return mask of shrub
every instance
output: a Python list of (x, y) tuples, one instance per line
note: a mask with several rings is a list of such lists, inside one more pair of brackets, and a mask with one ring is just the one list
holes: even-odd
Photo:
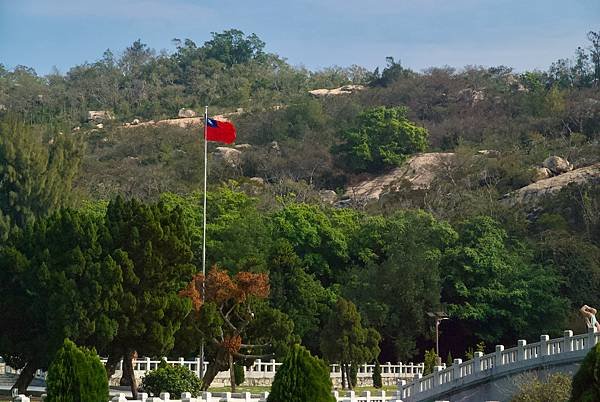
[(321, 360), (312, 356), (305, 348), (299, 345), (294, 345), (284, 360), (283, 364), (276, 373), (267, 402), (335, 402), (335, 399), (331, 393), (332, 385), (328, 366)]
[(358, 370), (358, 364), (355, 363), (350, 365), (349, 370), (349, 381), (351, 385), (351, 389), (355, 388), (357, 384)]
[(432, 350), (428, 350), (425, 352), (424, 361), (424, 368), (423, 375), (427, 375), (433, 372), (433, 369), (436, 364), (437, 358), (438, 357), (434, 349), (430, 349)]
[(373, 382), (373, 386), (376, 388), (382, 388), (382, 383), (381, 368), (379, 363), (376, 359), (372, 378)]
[(235, 384), (237, 385), (241, 385), (245, 380), (245, 367), (242, 365), (237, 363), (235, 364), (234, 365), (234, 372)]
[(600, 344), (597, 344), (594, 348), (590, 350), (583, 361), (579, 369), (573, 378), (571, 396), (570, 402), (594, 402), (600, 400), (600, 381), (598, 374), (600, 371)]
[(196, 374), (184, 366), (173, 366), (169, 365), (163, 360), (157, 369), (146, 374), (142, 380), (142, 388), (147, 392), (157, 397), (162, 392), (167, 392), (171, 395), (179, 396), (184, 392), (189, 392), (194, 396), (201, 394), (201, 381)]
[(540, 381), (537, 377), (520, 385), (518, 391), (511, 400), (511, 402), (568, 402), (571, 391), (571, 379), (568, 375), (562, 374), (552, 374), (544, 381)]
[(107, 401), (109, 397), (107, 376), (104, 367), (95, 351), (78, 347), (72, 341), (65, 339), (63, 345), (58, 351), (48, 370), (47, 381), (47, 402), (90, 402)]

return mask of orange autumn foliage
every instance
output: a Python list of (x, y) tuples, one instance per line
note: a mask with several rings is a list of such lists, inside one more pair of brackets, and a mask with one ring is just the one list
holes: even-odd
[[(213, 267), (209, 272), (206, 278), (205, 291), (205, 300), (214, 302), (221, 305), (231, 300), (236, 303), (243, 303), (250, 297), (265, 298), (269, 296), (270, 288), (268, 274), (263, 273), (241, 272), (237, 273), (233, 278), (224, 270)], [(203, 305), (202, 290), (204, 282), (204, 277), (200, 272), (194, 276), (189, 284), (178, 294), (183, 297), (187, 297), (191, 299), (194, 311), (199, 312)]]
[(241, 347), (242, 341), (241, 336), (237, 335), (233, 336), (226, 336), (221, 344), (221, 347), (227, 351), (228, 353), (232, 354), (239, 351)]

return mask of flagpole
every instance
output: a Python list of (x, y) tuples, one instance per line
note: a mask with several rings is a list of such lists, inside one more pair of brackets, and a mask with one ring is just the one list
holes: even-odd
[[(203, 235), (202, 258), (202, 273), (203, 277), (202, 288), (202, 302), (204, 302), (205, 296), (206, 268), (206, 227), (207, 205), (207, 129), (208, 109), (208, 105), (205, 106), (204, 121), (204, 180), (203, 203)], [(204, 341), (203, 339), (200, 352), (200, 378), (202, 379), (204, 375)]]

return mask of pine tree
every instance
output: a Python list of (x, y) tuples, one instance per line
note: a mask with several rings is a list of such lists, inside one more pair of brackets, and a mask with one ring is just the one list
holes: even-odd
[(108, 382), (105, 369), (95, 351), (77, 347), (71, 340), (65, 339), (63, 345), (58, 351), (48, 371), (47, 382), (47, 402), (92, 402), (105, 401), (109, 399)]
[(378, 360), (376, 360), (372, 378), (373, 380), (373, 386), (376, 388), (382, 388), (383, 384), (382, 385), (381, 367)]
[(321, 360), (312, 356), (309, 351), (299, 345), (295, 345), (286, 357), (282, 365), (276, 373), (267, 402), (335, 402), (335, 399), (331, 393), (332, 385), (329, 370), (326, 364)]

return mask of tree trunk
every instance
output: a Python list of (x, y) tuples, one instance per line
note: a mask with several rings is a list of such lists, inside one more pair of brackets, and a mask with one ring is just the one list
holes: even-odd
[(341, 383), (342, 389), (346, 390), (346, 381), (345, 364), (341, 362), (340, 361), (341, 379)]
[(25, 366), (22, 370), (16, 382), (11, 389), (18, 389), (18, 393), (25, 395), (28, 387), (31, 383), (38, 368), (38, 365), (30, 361)]
[(227, 370), (229, 366), (228, 353), (220, 349), (217, 352), (217, 353), (214, 361), (209, 363), (203, 378), (202, 381), (201, 391), (207, 391), (209, 387), (212, 383), (217, 374), (221, 371)]
[(110, 382), (110, 378), (114, 375), (117, 366), (121, 357), (122, 356), (116, 353), (110, 353), (108, 357), (107, 362), (105, 365), (105, 369), (107, 373), (107, 377)]
[(353, 374), (351, 364), (348, 364), (347, 367), (347, 376), (348, 388), (349, 390), (353, 390), (354, 389), (353, 380)]
[(236, 391), (235, 371), (234, 366), (233, 356), (230, 352), (229, 355), (229, 369), (230, 373), (231, 391), (233, 393), (237, 392)]
[(121, 386), (125, 386), (130, 385), (133, 399), (137, 399), (138, 394), (137, 389), (137, 383), (133, 366), (133, 359), (137, 357), (137, 353), (134, 351), (130, 351), (123, 356), (123, 374), (120, 383)]

